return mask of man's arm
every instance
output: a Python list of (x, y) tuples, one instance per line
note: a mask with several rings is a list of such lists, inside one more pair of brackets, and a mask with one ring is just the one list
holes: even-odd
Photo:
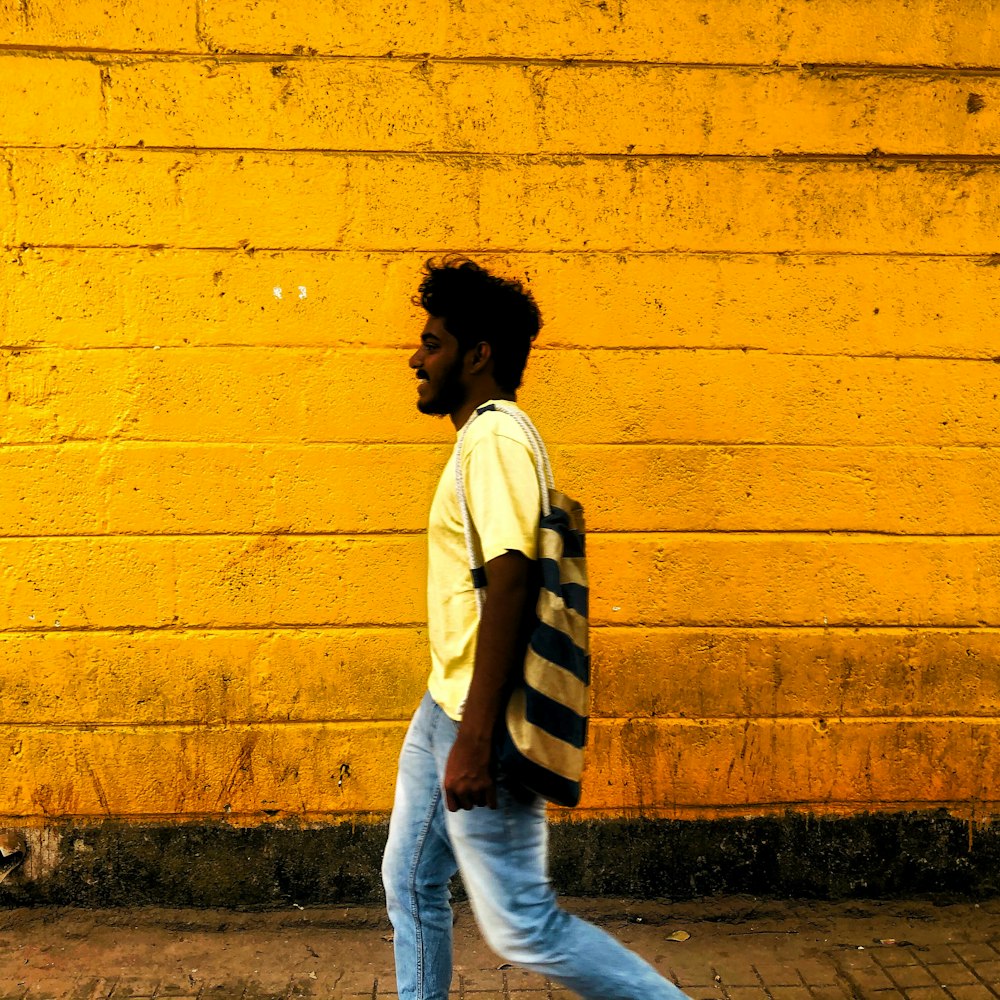
[(493, 732), (498, 717), (503, 708), (509, 679), (523, 662), (525, 637), (523, 627), (528, 603), (534, 595), (532, 583), (533, 562), (519, 551), (509, 550), (486, 563), (487, 589), (479, 626), (473, 675), (458, 734), (446, 766), (444, 784), (447, 806), (450, 811), (487, 805), (496, 809), (496, 787), (490, 768)]

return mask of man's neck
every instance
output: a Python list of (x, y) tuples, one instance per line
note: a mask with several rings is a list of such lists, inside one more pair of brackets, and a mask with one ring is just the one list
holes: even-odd
[(456, 430), (460, 430), (468, 421), (477, 408), (491, 400), (503, 400), (516, 403), (516, 393), (504, 390), (494, 384), (489, 387), (485, 387), (476, 392), (470, 392), (464, 404), (449, 416)]

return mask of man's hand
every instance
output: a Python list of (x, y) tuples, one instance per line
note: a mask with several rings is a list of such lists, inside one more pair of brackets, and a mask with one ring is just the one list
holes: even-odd
[(490, 773), (490, 741), (464, 738), (460, 730), (446, 764), (444, 780), (444, 788), (448, 810), (454, 812), (460, 809), (471, 809), (477, 806), (488, 806), (492, 809), (497, 808), (497, 801), (495, 781)]

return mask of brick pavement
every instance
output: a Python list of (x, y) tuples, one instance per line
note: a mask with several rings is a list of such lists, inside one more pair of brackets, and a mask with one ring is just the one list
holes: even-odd
[[(730, 898), (680, 904), (608, 900), (574, 900), (566, 905), (601, 924), (660, 968), (696, 1000), (1000, 1000), (1000, 901), (938, 905), (924, 901), (811, 903)], [(152, 909), (97, 911), (39, 907), (0, 911), (0, 1000), (138, 1000), (143, 997), (200, 1000), (272, 1000), (302, 998), (395, 997), (389, 929), (380, 910), (349, 908), (247, 912)], [(455, 926), (456, 972), (452, 997), (473, 1000), (552, 1000), (573, 995), (536, 976), (508, 967), (483, 946), (467, 908), (459, 906)], [(667, 937), (680, 928), (691, 934), (687, 941), (673, 942)]]

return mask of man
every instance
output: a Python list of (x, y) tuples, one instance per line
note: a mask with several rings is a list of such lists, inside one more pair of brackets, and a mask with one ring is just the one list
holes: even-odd
[[(508, 961), (544, 975), (593, 1000), (676, 1000), (684, 995), (646, 963), (602, 931), (558, 909), (547, 877), (545, 803), (521, 790), (496, 784), (491, 766), (492, 734), (512, 678), (521, 666), (537, 588), (533, 583), (540, 495), (531, 446), (519, 423), (506, 414), (488, 410), (470, 424), (462, 449), (462, 470), (468, 506), (486, 567), (486, 598), (480, 615), (472, 583), (456, 487), (455, 452), (445, 467), (432, 504), (428, 532), (428, 614), (431, 666), (428, 690), (412, 721), (402, 750), (383, 873), (389, 915), (393, 924), (398, 992), (401, 1000), (447, 1000), (452, 974), (452, 918), (448, 881), (459, 870), (479, 926), (491, 948)], [(417, 378), (417, 408), (424, 414), (447, 416), (459, 432), (482, 404), (497, 399), (512, 405), (541, 319), (535, 302), (518, 282), (502, 280), (471, 262), (451, 259), (438, 266), (429, 263), (420, 288), (420, 302), (428, 315), (419, 346), (409, 363)]]

